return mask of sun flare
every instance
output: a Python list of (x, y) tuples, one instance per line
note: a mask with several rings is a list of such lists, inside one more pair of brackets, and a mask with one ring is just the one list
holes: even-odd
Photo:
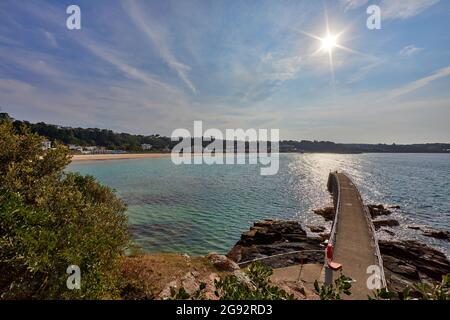
[(321, 43), (321, 49), (325, 51), (331, 52), (337, 45), (337, 36), (336, 36), (329, 34), (325, 37), (320, 39)]

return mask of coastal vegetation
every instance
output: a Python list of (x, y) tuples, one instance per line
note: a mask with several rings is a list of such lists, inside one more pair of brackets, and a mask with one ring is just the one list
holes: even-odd
[[(42, 149), (43, 138), (23, 126), (19, 128), (13, 126), (10, 120), (0, 122), (0, 274), (0, 294), (2, 299), (50, 299), (73, 298), (94, 299), (118, 297), (120, 284), (119, 259), (128, 243), (127, 222), (124, 203), (114, 195), (111, 189), (101, 185), (92, 177), (86, 177), (73, 173), (65, 173), (64, 169), (70, 161), (69, 151), (66, 147), (56, 144), (54, 148), (47, 150)], [(82, 283), (80, 290), (68, 290), (66, 283), (68, 275), (66, 271), (69, 265), (78, 265), (81, 271)]]
[(293, 300), (294, 296), (288, 293), (284, 290), (275, 285), (271, 284), (269, 279), (273, 272), (271, 268), (262, 263), (256, 262), (251, 264), (246, 268), (245, 273), (248, 277), (249, 281), (247, 282), (241, 280), (235, 275), (230, 275), (214, 282), (217, 289), (215, 293), (217, 297), (223, 300)]
[[(171, 141), (171, 137), (163, 136), (158, 134), (146, 135), (138, 135), (126, 133), (119, 133), (108, 129), (88, 128), (75, 128), (51, 124), (47, 124), (43, 122), (35, 123), (31, 123), (27, 121), (15, 120), (6, 113), (0, 113), (0, 119), (9, 119), (15, 128), (27, 127), (31, 132), (36, 133), (52, 141), (56, 141), (66, 145), (93, 146), (103, 147), (112, 150), (123, 150), (131, 152), (137, 152), (142, 151), (142, 144), (152, 145), (152, 152), (171, 150), (178, 142)], [(440, 143), (403, 145), (395, 144), (348, 144), (336, 143), (328, 141), (288, 140), (280, 141), (280, 152), (318, 152), (341, 153), (384, 152), (393, 153), (399, 152), (414, 153), (446, 153), (450, 152), (450, 144)], [(203, 147), (207, 146), (210, 142), (204, 140)]]
[(352, 279), (342, 274), (336, 279), (335, 279), (333, 284), (329, 285), (321, 284), (316, 280), (314, 283), (314, 288), (317, 295), (319, 296), (321, 300), (341, 300), (344, 294), (348, 296), (351, 296)]
[[(245, 269), (243, 273), (227, 275), (214, 280), (214, 295), (221, 300), (294, 300), (294, 295), (288, 293), (284, 290), (275, 285), (271, 284), (269, 279), (273, 272), (271, 268), (262, 263), (256, 262), (251, 264)], [(171, 298), (178, 300), (185, 300), (189, 299), (196, 300), (206, 299), (205, 292), (207, 288), (206, 283), (202, 282), (199, 287), (193, 294), (189, 294), (184, 287), (176, 289), (171, 286)]]
[(56, 141), (66, 145), (72, 144), (82, 146), (95, 146), (104, 147), (113, 150), (142, 151), (141, 144), (147, 144), (152, 145), (152, 150), (160, 151), (167, 147), (171, 147), (171, 139), (168, 137), (162, 137), (157, 134), (148, 136), (138, 135), (134, 135), (126, 133), (117, 133), (111, 130), (94, 128), (79, 128), (65, 127), (41, 122), (37, 123), (31, 123), (27, 121), (14, 120), (7, 113), (0, 114), (0, 119), (10, 119), (13, 125), (16, 130), (25, 127), (31, 132), (47, 138), (52, 141)]

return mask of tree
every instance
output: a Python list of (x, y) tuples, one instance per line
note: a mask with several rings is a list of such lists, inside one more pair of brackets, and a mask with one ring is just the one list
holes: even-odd
[[(0, 294), (2, 299), (32, 298), (40, 299), (87, 298), (91, 299), (110, 298), (117, 296), (119, 283), (118, 261), (128, 244), (127, 221), (125, 214), (125, 206), (108, 187), (100, 185), (93, 177), (70, 173), (65, 173), (64, 169), (70, 161), (69, 149), (61, 145), (46, 151), (42, 147), (43, 138), (30, 132), (25, 128), (15, 130), (10, 120), (6, 119), (0, 122), (0, 249)], [(68, 275), (66, 271), (69, 265), (78, 265), (81, 271), (81, 290), (69, 290), (66, 285)]]

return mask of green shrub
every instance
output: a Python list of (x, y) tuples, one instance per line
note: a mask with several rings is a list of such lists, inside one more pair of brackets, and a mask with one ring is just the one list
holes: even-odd
[[(285, 291), (276, 286), (271, 285), (269, 278), (273, 272), (271, 268), (259, 262), (254, 262), (245, 271), (246, 276), (248, 277), (248, 283), (235, 275), (228, 275), (219, 280), (215, 280), (214, 283), (216, 289), (214, 293), (220, 300), (293, 300), (294, 296), (289, 294)], [(191, 295), (187, 293), (184, 287), (182, 287), (177, 290), (175, 288), (171, 288), (171, 298), (175, 300), (201, 300), (205, 299), (206, 283), (201, 283), (199, 288)]]
[[(4, 120), (0, 125), (0, 269), (2, 276), (0, 282), (0, 299), (47, 299), (82, 298), (89, 299), (112, 298), (117, 297), (119, 280), (118, 259), (128, 243), (127, 220), (124, 214), (126, 207), (113, 193), (108, 187), (102, 186), (92, 177), (84, 177), (77, 174), (65, 174), (64, 169), (70, 161), (69, 151), (65, 147), (58, 145), (53, 149), (46, 151), (41, 148), (43, 138), (25, 131), (15, 132), (10, 122)], [(69, 265), (78, 265), (81, 270), (81, 290), (68, 290), (66, 283), (67, 277), (66, 270)]]
[(339, 278), (334, 281), (334, 284), (326, 285), (319, 285), (317, 279), (314, 284), (314, 289), (316, 293), (320, 298), (322, 300), (341, 300), (342, 293), (348, 296), (352, 295), (350, 290), (352, 285), (352, 279), (346, 276), (341, 274)]
[(294, 296), (289, 294), (285, 291), (276, 286), (270, 284), (269, 278), (273, 273), (272, 269), (261, 263), (257, 262), (252, 264), (244, 271), (250, 280), (250, 283), (245, 283), (240, 279), (234, 275), (230, 275), (220, 280), (215, 280), (216, 294), (221, 300), (293, 300)]
[(427, 284), (423, 283), (421, 284), (417, 284), (411, 287), (407, 287), (401, 292), (392, 292), (385, 289), (376, 290), (373, 297), (368, 296), (370, 300), (450, 300), (450, 274), (442, 276), (442, 281), (439, 283)]

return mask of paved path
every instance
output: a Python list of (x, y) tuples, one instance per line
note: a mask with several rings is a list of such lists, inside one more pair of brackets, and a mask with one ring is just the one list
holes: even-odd
[[(350, 277), (356, 281), (352, 285), (352, 295), (349, 299), (367, 300), (367, 296), (373, 292), (367, 288), (367, 280), (370, 274), (367, 274), (367, 267), (373, 265), (379, 265), (376, 253), (377, 247), (376, 239), (372, 237), (372, 229), (364, 211), (364, 205), (360, 197), (357, 189), (350, 179), (344, 173), (331, 173), (329, 179), (337, 179), (338, 183), (329, 189), (334, 195), (339, 192), (335, 199), (335, 206), (339, 204), (337, 219), (337, 223), (334, 238), (334, 261), (341, 263), (343, 266), (343, 274)], [(340, 275), (335, 273), (334, 277)], [(339, 203), (336, 199), (339, 198)]]

